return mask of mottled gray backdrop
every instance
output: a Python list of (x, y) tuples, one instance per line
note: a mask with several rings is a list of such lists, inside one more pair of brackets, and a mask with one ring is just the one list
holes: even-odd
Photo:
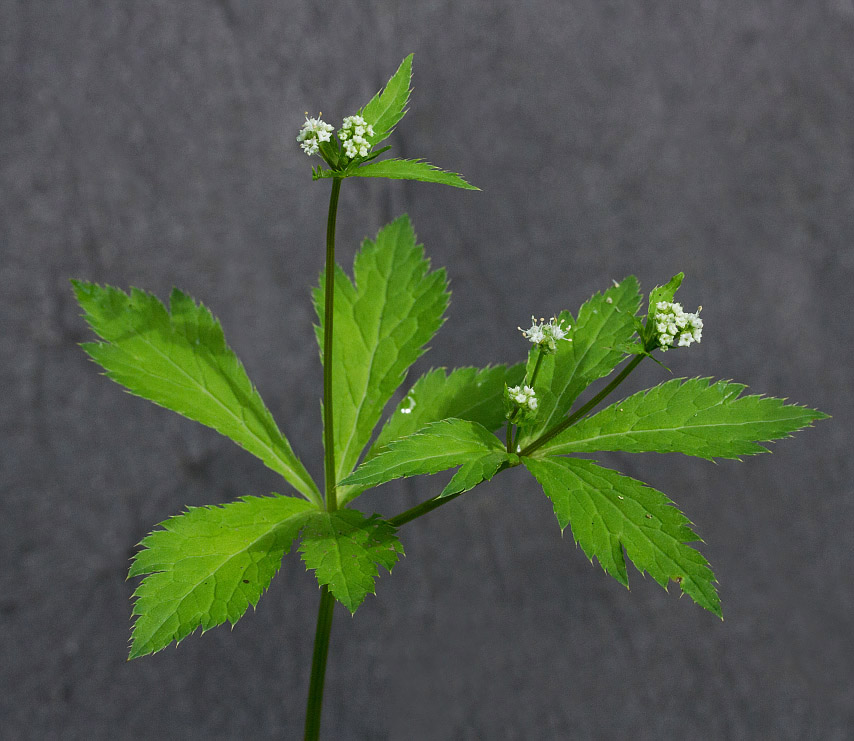
[[(328, 182), (311, 183), (309, 162), (293, 141), (306, 110), (336, 122), (366, 102), (410, 51), (416, 52), (412, 108), (391, 140), (396, 152), (461, 172), (484, 191), (472, 193), (418, 183), (346, 182), (339, 216), (341, 261), (348, 265), (357, 241), (406, 210), (436, 265), (447, 265), (454, 293), (448, 321), (417, 368), (517, 360), (525, 349), (515, 326), (578, 304), (613, 279), (635, 272), (646, 289), (684, 269), (683, 304), (705, 306), (703, 345), (666, 356), (676, 376), (711, 374), (821, 408), (835, 417), (774, 446), (774, 455), (716, 465), (675, 456), (601, 456), (671, 495), (695, 523), (721, 585), (724, 623), (632, 570), (630, 593), (589, 563), (568, 534), (561, 538), (548, 502), (519, 469), (400, 531), (408, 555), (353, 618), (336, 608), (324, 722), (326, 739), (847, 739), (854, 734), (851, 429), (852, 279), (854, 275), (854, 6), (853, 0), (645, 2), (564, 1), (281, 3), (191, 0), (136, 2), (0, 0), (0, 383), (2, 516), (0, 522), (0, 724), (7, 739), (292, 739), (301, 735), (318, 589), (296, 557), (289, 556), (255, 613), (151, 657), (126, 663), (132, 583), (125, 580), (129, 557), (146, 531), (184, 507), (283, 489), (276, 475), (218, 434), (127, 394), (100, 375), (76, 344), (90, 337), (69, 290), (70, 276), (150, 289), (162, 297), (176, 284), (213, 308), (263, 396), (313, 473), (320, 475), (319, 368), (308, 289), (320, 269)], [(437, 483), (418, 479), (368, 495), (362, 507), (391, 515), (437, 492)], [(651, 362), (626, 384), (630, 391), (668, 377)]]

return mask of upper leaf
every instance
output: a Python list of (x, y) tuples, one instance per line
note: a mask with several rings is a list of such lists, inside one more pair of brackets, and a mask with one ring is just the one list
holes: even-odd
[(555, 513), (562, 529), (569, 523), (576, 541), (591, 561), (594, 555), (606, 571), (628, 588), (628, 578), (623, 551), (639, 570), (647, 571), (664, 589), (672, 579), (697, 603), (721, 617), (720, 600), (713, 585), (714, 577), (705, 558), (685, 543), (699, 540), (687, 520), (664, 494), (636, 480), (582, 459), (549, 457), (542, 459), (523, 458), (523, 463), (541, 484), (554, 506)]
[(369, 594), (375, 594), (374, 582), (378, 574), (377, 564), (381, 565), (390, 572), (403, 550), (392, 525), (375, 515), (369, 518), (354, 510), (347, 509), (330, 512), (314, 512), (303, 532), (300, 547), (303, 560), (308, 568), (313, 569), (320, 584), (329, 586), (330, 592), (353, 613)]
[(524, 372), (524, 365), (520, 363), (509, 367), (501, 365), (480, 369), (472, 367), (456, 368), (447, 375), (444, 368), (433, 369), (419, 378), (386, 422), (367, 456), (372, 458), (393, 440), (412, 434), (427, 424), (449, 418), (455, 418), (477, 422), (492, 432), (503, 423), (505, 411), (502, 402), (505, 384), (512, 386), (521, 383)]
[(481, 458), (486, 454), (498, 452), (503, 453), (503, 448), (498, 438), (478, 423), (456, 419), (448, 419), (428, 425), (413, 435), (393, 441), (387, 445), (385, 451), (364, 463), (350, 476), (343, 480), (342, 484), (364, 487), (375, 486), (398, 478), (440, 472)]
[(618, 402), (568, 428), (540, 449), (540, 454), (558, 454), (574, 452), (616, 451), (639, 452), (677, 452), (704, 458), (734, 458), (768, 451), (759, 442), (789, 437), (791, 433), (829, 415), (802, 406), (786, 404), (782, 399), (753, 395), (740, 397), (745, 385), (723, 381), (712, 383), (710, 378), (674, 379)]
[(359, 113), (367, 123), (373, 126), (374, 134), (369, 140), (372, 146), (386, 139), (400, 119), (405, 115), (410, 93), (412, 62), (413, 55), (411, 54), (403, 60), (398, 69), (382, 91), (377, 92), (371, 100)]
[[(444, 270), (429, 272), (429, 262), (424, 256), (422, 247), (415, 244), (415, 235), (407, 216), (403, 216), (380, 230), (375, 241), (365, 240), (354, 262), (355, 286), (340, 268), (335, 271), (335, 309), (333, 348), (333, 379), (336, 480), (340, 480), (353, 470), (381, 415), (384, 406), (405, 377), (407, 369), (424, 351), (424, 346), (440, 326), (449, 298)], [(324, 313), (323, 295), (325, 278), (322, 274), (320, 285), (314, 294), (315, 306), (320, 322), (317, 332), (318, 342), (322, 345)]]
[(643, 341), (627, 351), (637, 354), (647, 354), (650, 349), (655, 349), (659, 345), (655, 340), (658, 335), (654, 318), (657, 311), (657, 306), (659, 302), (671, 303), (684, 278), (684, 273), (680, 272), (675, 275), (663, 286), (657, 286), (650, 292), (647, 311), (646, 325), (642, 333)]
[(657, 286), (650, 292), (648, 312), (650, 321), (656, 312), (656, 304), (660, 302), (665, 302), (669, 303), (673, 301), (676, 292), (681, 285), (684, 278), (684, 273), (680, 272), (675, 275), (663, 286)]
[(76, 296), (92, 329), (106, 342), (83, 343), (84, 350), (107, 371), (106, 375), (133, 393), (215, 429), (255, 455), (312, 501), (321, 502), (318, 489), (276, 424), (239, 360), (226, 343), (221, 326), (205, 306), (196, 304), (191, 297), (175, 289), (170, 298), (170, 311), (152, 294), (133, 288), (129, 295), (116, 288), (73, 280)]
[(431, 164), (419, 159), (405, 159), (391, 158), (352, 167), (342, 171), (319, 169), (313, 172), (313, 179), (354, 177), (367, 177), (411, 180), (441, 184), (471, 190), (481, 190), (466, 181), (458, 174), (442, 170)]
[[(568, 336), (571, 341), (557, 342), (557, 351), (542, 360), (535, 385), (539, 406), (537, 416), (532, 425), (524, 428), (524, 436), (519, 440), (522, 447), (561, 420), (584, 389), (596, 380), (609, 374), (625, 355), (620, 346), (626, 344), (636, 330), (634, 318), (641, 301), (637, 279), (630, 276), (601, 294), (597, 293), (581, 306), (577, 320), (565, 311), (557, 319), (562, 323), (572, 325)], [(540, 351), (534, 346), (529, 355), (529, 374)]]
[(315, 508), (312, 504), (301, 499), (276, 495), (264, 498), (250, 497), (221, 506), (193, 508), (164, 522), (141, 542), (143, 549), (134, 558), (129, 577), (148, 574), (135, 591), (134, 615), (138, 616), (133, 628), (130, 658), (158, 651), (173, 641), (179, 642), (198, 627), (205, 631), (228, 620), (233, 625), (251, 604), (254, 608), (279, 567), (283, 556)]

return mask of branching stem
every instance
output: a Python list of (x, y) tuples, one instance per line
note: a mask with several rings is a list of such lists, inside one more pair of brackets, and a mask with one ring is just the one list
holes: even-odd
[(636, 368), (646, 355), (636, 355), (617, 376), (598, 393), (568, 417), (548, 430), (536, 440), (530, 444), (519, 453), (523, 456), (529, 455), (559, 434), (574, 424), (596, 406), (624, 381), (628, 375)]
[[(639, 355), (634, 357), (618, 375), (598, 393), (576, 411), (560, 423), (553, 427), (519, 453), (520, 456), (528, 455), (569, 427), (583, 417), (619, 386), (622, 382), (641, 362), (645, 355)], [(446, 497), (436, 496), (388, 520), (394, 527), (399, 527), (451, 501), (465, 492)], [(508, 441), (510, 434), (510, 420), (508, 420)], [(506, 464), (502, 467), (509, 467), (517, 464)], [(539, 363), (541, 355), (535, 368), (539, 368)], [(532, 378), (537, 375), (535, 370)], [(508, 448), (508, 453), (513, 451)]]

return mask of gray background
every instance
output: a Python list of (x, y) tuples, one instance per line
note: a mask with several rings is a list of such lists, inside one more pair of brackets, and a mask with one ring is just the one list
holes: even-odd
[[(849, 738), (854, 731), (851, 432), (851, 316), (854, 228), (854, 8), (852, 0), (752, 2), (358, 2), (2, 2), (0, 6), (0, 383), (2, 516), (0, 520), (0, 712), (5, 739), (298, 738), (301, 732), (318, 591), (296, 557), (289, 556), (255, 613), (149, 658), (126, 663), (131, 590), (124, 577), (135, 544), (156, 524), (184, 507), (283, 489), (274, 474), (219, 435), (128, 395), (102, 377), (75, 344), (90, 337), (69, 292), (69, 276), (144, 287), (165, 297), (176, 284), (213, 308), (254, 381), (312, 472), (320, 475), (319, 375), (308, 289), (320, 269), (328, 183), (310, 182), (310, 163), (293, 141), (306, 110), (337, 123), (369, 99), (410, 51), (415, 51), (415, 95), (392, 143), (398, 156), (419, 156), (469, 177), (482, 194), (416, 183), (346, 182), (340, 212), (340, 260), (349, 265), (356, 242), (406, 210), (435, 264), (447, 266), (455, 290), (448, 321), (417, 368), (518, 360), (525, 349), (515, 326), (578, 304), (614, 279), (635, 272), (647, 289), (681, 269), (688, 275), (680, 296), (688, 309), (703, 303), (703, 345), (666, 356), (676, 376), (713, 374), (823, 409), (835, 418), (774, 446), (774, 455), (716, 465), (675, 456), (601, 457), (671, 495), (696, 524), (721, 585), (724, 623), (632, 570), (631, 593), (589, 563), (568, 534), (561, 538), (548, 502), (518, 469), (402, 530), (407, 556), (352, 619), (336, 609), (324, 724), (327, 739)], [(416, 480), (366, 496), (361, 507), (391, 515), (435, 493), (436, 481)], [(666, 374), (651, 363), (629, 381), (627, 391), (658, 382)]]

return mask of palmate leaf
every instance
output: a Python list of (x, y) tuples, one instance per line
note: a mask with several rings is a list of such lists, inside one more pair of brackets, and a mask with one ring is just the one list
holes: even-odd
[[(556, 353), (545, 357), (542, 361), (535, 385), (539, 404), (537, 416), (532, 425), (524, 427), (524, 435), (520, 440), (521, 447), (540, 436), (542, 432), (560, 421), (584, 389), (596, 380), (609, 374), (625, 355), (620, 346), (625, 345), (635, 332), (636, 328), (634, 317), (639, 307), (641, 299), (637, 280), (630, 275), (620, 283), (611, 287), (602, 294), (597, 293), (581, 306), (577, 319), (573, 319), (569, 312), (562, 312), (558, 318), (564, 324), (572, 325), (569, 335), (571, 341), (558, 341)], [(531, 373), (539, 352), (538, 348), (532, 348), (528, 364)]]
[(255, 606), (279, 567), (283, 556), (300, 530), (318, 509), (303, 499), (275, 495), (269, 498), (248, 497), (225, 505), (193, 508), (164, 522), (141, 542), (143, 549), (134, 558), (128, 577), (147, 575), (136, 590), (133, 614), (137, 616), (133, 629), (130, 658), (159, 651), (173, 641), (179, 642), (200, 626), (203, 632), (226, 621), (234, 624), (245, 612), (249, 605)]
[(375, 486), (398, 478), (435, 473), (476, 461), (490, 454), (501, 454), (502, 460), (506, 459), (503, 448), (498, 438), (478, 423), (456, 419), (449, 419), (427, 425), (415, 434), (389, 443), (383, 452), (362, 464), (352, 475), (343, 480), (341, 484), (362, 487)]
[(320, 584), (329, 586), (330, 593), (353, 613), (369, 594), (375, 593), (374, 583), (378, 573), (377, 565), (381, 565), (390, 572), (404, 550), (395, 534), (395, 528), (375, 515), (368, 518), (356, 511), (347, 509), (331, 512), (316, 512), (312, 514), (303, 532), (300, 547), (303, 560), (308, 568), (313, 569)]
[(106, 370), (106, 375), (133, 393), (215, 429), (255, 455), (313, 502), (321, 502), (318, 489), (276, 424), (239, 360), (227, 344), (221, 326), (206, 307), (176, 289), (172, 292), (169, 310), (152, 294), (133, 288), (129, 295), (116, 288), (79, 281), (72, 281), (77, 298), (91, 327), (105, 342), (83, 343), (84, 350)]
[(398, 69), (382, 91), (376, 93), (371, 100), (359, 113), (374, 130), (374, 135), (368, 138), (372, 147), (388, 137), (394, 127), (405, 114), (410, 94), (411, 74), (413, 54), (409, 54), (401, 63)]
[(574, 538), (591, 561), (595, 556), (606, 572), (628, 587), (628, 577), (623, 550), (639, 570), (648, 572), (664, 589), (672, 579), (698, 604), (721, 617), (720, 599), (713, 585), (714, 577), (705, 558), (685, 543), (699, 540), (687, 520), (664, 494), (638, 481), (597, 465), (592, 461), (570, 458), (546, 457), (542, 458), (523, 458), (523, 463), (539, 482), (552, 502), (561, 528), (570, 523)]
[[(415, 235), (407, 216), (402, 216), (379, 231), (376, 241), (365, 240), (355, 259), (354, 268), (355, 286), (339, 267), (335, 276), (335, 314), (333, 348), (333, 382), (336, 479), (340, 480), (352, 471), (369, 440), (385, 405), (404, 379), (407, 369), (424, 351), (424, 346), (441, 325), (449, 297), (444, 269), (429, 273), (429, 261), (423, 256), (423, 248), (415, 243)], [(316, 327), (318, 341), (322, 349), (325, 275), (313, 295), (320, 325)]]
[(481, 190), (469, 183), (458, 174), (442, 170), (434, 165), (419, 159), (406, 159), (390, 158), (346, 169), (342, 172), (336, 172), (329, 170), (319, 170), (315, 179), (334, 177), (366, 177), (411, 180), (441, 184), (469, 190)]
[(802, 406), (785, 404), (784, 400), (754, 395), (740, 396), (745, 385), (723, 381), (712, 382), (709, 378), (674, 379), (618, 402), (568, 428), (543, 447), (541, 452), (552, 454), (607, 451), (648, 452), (678, 452), (703, 458), (736, 458), (768, 451), (760, 442), (780, 439), (829, 415)]
[(419, 378), (386, 422), (366, 458), (370, 458), (379, 453), (390, 441), (412, 434), (427, 424), (449, 418), (455, 418), (477, 422), (490, 431), (496, 430), (505, 421), (503, 399), (505, 384), (512, 386), (521, 383), (524, 373), (524, 364), (509, 366), (501, 365), (480, 369), (472, 367), (457, 368), (447, 374), (444, 368), (433, 369)]

